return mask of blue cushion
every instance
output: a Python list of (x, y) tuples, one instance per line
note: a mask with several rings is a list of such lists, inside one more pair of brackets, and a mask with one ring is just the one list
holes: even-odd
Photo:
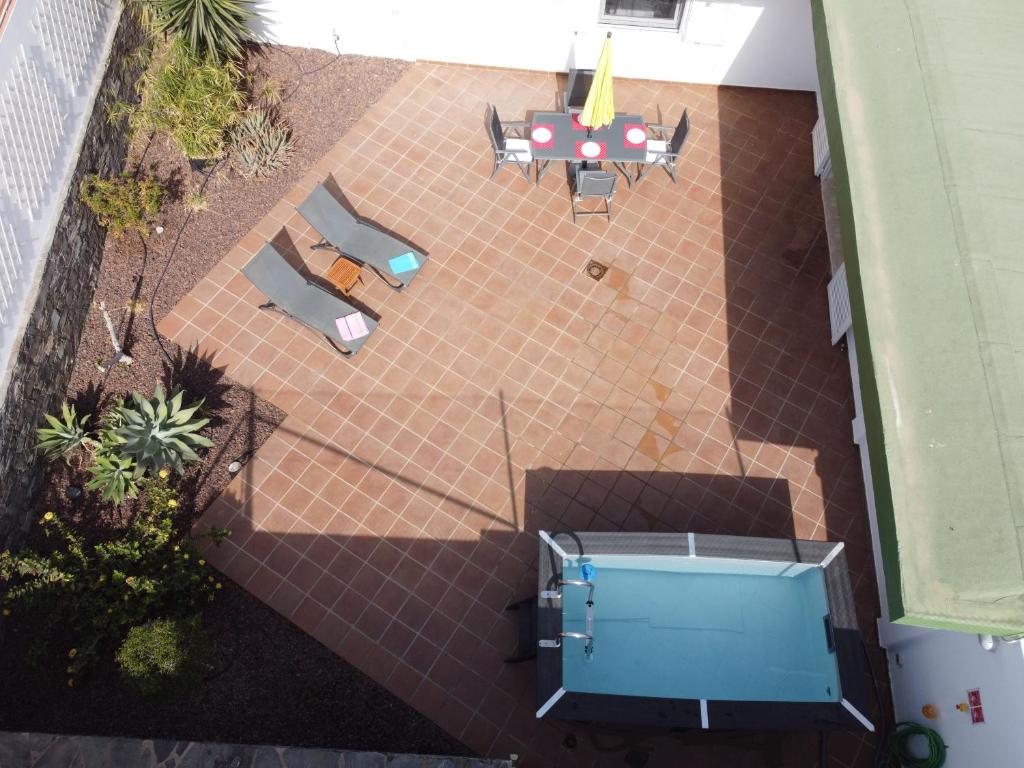
[(389, 265), (393, 273), (397, 274), (414, 270), (420, 266), (415, 254), (410, 252), (389, 259)]

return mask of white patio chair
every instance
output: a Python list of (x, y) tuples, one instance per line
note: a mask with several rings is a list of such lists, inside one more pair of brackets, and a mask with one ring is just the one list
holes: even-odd
[(488, 132), (495, 155), (493, 172), (490, 177), (492, 180), (502, 165), (515, 165), (524, 176), (525, 180), (530, 181), (529, 169), (533, 159), (529, 140), (524, 136), (525, 131), (529, 126), (529, 122), (519, 121), (502, 124), (496, 109), (492, 104), (490, 118), (488, 122)]
[(683, 114), (670, 139), (666, 139), (667, 133), (671, 126), (659, 125), (648, 125), (648, 129), (660, 138), (647, 140), (645, 161), (639, 164), (636, 180), (637, 184), (656, 167), (662, 167), (670, 176), (674, 183), (678, 183), (676, 175), (676, 163), (681, 153), (689, 131), (689, 123), (688, 114), (685, 109)]

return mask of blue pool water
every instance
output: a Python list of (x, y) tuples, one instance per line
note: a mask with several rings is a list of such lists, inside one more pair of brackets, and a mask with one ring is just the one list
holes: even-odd
[[(624, 695), (717, 700), (838, 702), (840, 693), (835, 655), (829, 651), (823, 622), (828, 606), (822, 570), (816, 566), (789, 563), (662, 556), (597, 555), (563, 562), (564, 578), (580, 578), (580, 564), (588, 561), (595, 570), (593, 654), (586, 658), (583, 640), (565, 639), (563, 646), (563, 687), (569, 691)], [(565, 631), (584, 631), (587, 588), (563, 586), (563, 623)]]

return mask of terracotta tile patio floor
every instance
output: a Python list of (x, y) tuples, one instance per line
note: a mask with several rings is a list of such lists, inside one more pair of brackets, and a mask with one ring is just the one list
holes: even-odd
[[(619, 187), (614, 220), (572, 224), (564, 172), (552, 170), (538, 189), (507, 168), (490, 181), (492, 155), (484, 129), (486, 103), (494, 102), (505, 119), (520, 119), (531, 109), (552, 108), (561, 84), (554, 75), (418, 63), (160, 323), (161, 333), (199, 352), (290, 414), (200, 523), (231, 527), (232, 539), (207, 555), (217, 567), (484, 755), (521, 754), (524, 765), (622, 764), (623, 751), (604, 751), (580, 728), (536, 721), (532, 664), (503, 665), (516, 631), (503, 606), (536, 590), (537, 529), (691, 531), (846, 540), (863, 630), (872, 635), (877, 604), (858, 457), (851, 439), (851, 393), (845, 353), (830, 346), (826, 294), (828, 256), (809, 138), (816, 112), (813, 94), (617, 81), (617, 108), (673, 124), (687, 107), (693, 125), (676, 186), (660, 171), (632, 190)], [(256, 308), (265, 298), (237, 271), (267, 239), (320, 275), (332, 262), (293, 206), (330, 174), (358, 213), (427, 250), (431, 258), (411, 287), (398, 294), (366, 274), (352, 295), (381, 317), (380, 328), (353, 360), (340, 357), (305, 327)], [(654, 766), (686, 754), (694, 765), (775, 765), (779, 755), (816, 749), (816, 738), (764, 736), (753, 745), (667, 739), (649, 741)], [(835, 737), (833, 765), (864, 765), (871, 745), (858, 737)], [(582, 273), (592, 257), (611, 267), (600, 283)], [(568, 730), (580, 735), (574, 750), (563, 745)]]

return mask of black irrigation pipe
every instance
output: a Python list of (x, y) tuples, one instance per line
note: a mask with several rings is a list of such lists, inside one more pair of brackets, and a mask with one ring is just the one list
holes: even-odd
[[(157, 330), (153, 308), (159, 291), (168, 269), (176, 253), (181, 236), (193, 216), (193, 211), (188, 210), (185, 218), (175, 235), (174, 241), (155, 284), (148, 304), (147, 311), (153, 337), (156, 342), (161, 353), (172, 368), (174, 364), (173, 359), (167, 351)], [(198, 193), (202, 194), (214, 173), (224, 160), (219, 160), (208, 173), (204, 174), (204, 178)], [(154, 254), (160, 254), (154, 248)]]

